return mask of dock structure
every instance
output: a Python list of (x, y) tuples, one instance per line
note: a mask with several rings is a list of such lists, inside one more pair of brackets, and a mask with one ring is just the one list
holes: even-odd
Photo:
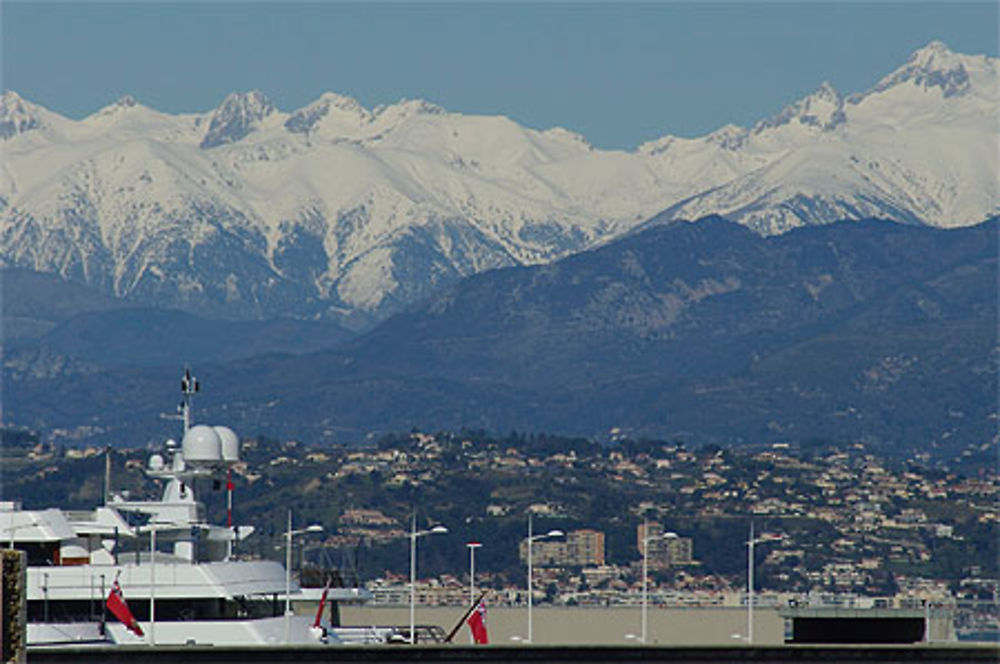
[(799, 608), (791, 607), (780, 611), (779, 615), (792, 624), (786, 643), (797, 644), (909, 644), (954, 641), (953, 610), (949, 608), (928, 606), (922, 609), (876, 608), (863, 609), (835, 608)]
[(161, 664), (183, 661), (187, 664), (218, 664), (232, 662), (245, 662), (249, 664), (289, 662), (372, 662), (384, 664), (423, 662), (458, 664), (517, 662), (570, 662), (586, 664), (636, 663), (707, 664), (750, 662), (757, 664), (785, 664), (816, 662), (826, 664), (846, 664), (877, 661), (883, 664), (996, 664), (1000, 651), (996, 646), (930, 645), (914, 646), (884, 645), (822, 646), (737, 646), (715, 647), (577, 646), (428, 646), (391, 645), (375, 647), (362, 646), (333, 649), (318, 647), (182, 647), (129, 647), (32, 650), (31, 664)]

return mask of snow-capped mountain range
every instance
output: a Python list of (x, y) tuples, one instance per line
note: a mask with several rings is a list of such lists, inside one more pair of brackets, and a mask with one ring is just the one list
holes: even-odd
[(169, 115), (125, 98), (80, 121), (69, 119), (6, 91), (0, 100), (0, 265), (58, 273), (121, 297), (224, 317), (287, 315), (336, 317), (362, 324), (381, 318), (446, 283), (492, 267), (546, 262), (618, 237), (658, 214), (657, 220), (721, 214), (765, 234), (847, 218), (880, 217), (933, 226), (971, 225), (1000, 212), (998, 58), (956, 54), (934, 41), (865, 92), (844, 97), (828, 84), (750, 129), (728, 126), (701, 138), (662, 137), (631, 152), (597, 150), (581, 136), (559, 128), (538, 132), (503, 117), (458, 115), (419, 99), (368, 110), (349, 97), (328, 93), (293, 113), (280, 112), (261, 92), (233, 93), (210, 113)]

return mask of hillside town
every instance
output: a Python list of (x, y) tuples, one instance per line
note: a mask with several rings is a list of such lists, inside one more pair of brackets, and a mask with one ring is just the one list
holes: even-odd
[[(738, 605), (746, 601), (749, 527), (756, 527), (755, 588), (762, 603), (783, 603), (802, 597), (851, 598), (834, 601), (915, 603), (997, 599), (998, 583), (996, 569), (999, 478), (991, 468), (962, 473), (884, 457), (860, 443), (688, 449), (681, 443), (620, 441), (603, 444), (554, 436), (490, 436), (481, 432), (427, 434), (416, 432), (387, 438), (368, 448), (313, 447), (296, 441), (243, 440), (243, 460), (235, 467), (237, 512), (249, 513), (277, 533), (288, 505), (303, 519), (323, 524), (324, 534), (307, 542), (300, 558), (307, 564), (335, 560), (372, 589), (376, 604), (408, 601), (406, 542), (413, 524), (446, 523), (451, 529), (446, 538), (426, 542), (417, 587), (421, 604), (457, 604), (468, 598), (467, 541), (479, 542), (476, 585), (490, 589), (495, 604), (524, 602), (528, 515), (535, 520), (536, 534), (558, 529), (559, 537), (533, 537), (533, 589), (537, 601), (565, 605), (605, 605), (638, 603), (645, 562), (650, 601), (663, 604)], [(4, 454), (28, 471), (10, 483), (9, 492), (24, 491), (44, 477), (49, 487), (67, 484), (67, 495), (82, 495), (95, 478), (79, 474), (84, 463), (93, 470), (105, 451), (97, 448), (59, 450), (30, 440), (21, 445), (5, 445)], [(139, 492), (147, 450), (115, 450), (116, 479)], [(242, 552), (249, 556), (275, 554), (265, 546)], [(26, 494), (25, 503), (42, 500)]]

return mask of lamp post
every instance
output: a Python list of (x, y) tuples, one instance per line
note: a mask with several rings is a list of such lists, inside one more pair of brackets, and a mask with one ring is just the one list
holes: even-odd
[(528, 611), (527, 634), (526, 643), (530, 644), (533, 643), (533, 571), (532, 546), (534, 541), (555, 537), (560, 537), (565, 534), (560, 530), (551, 530), (545, 534), (535, 535), (532, 534), (532, 512), (528, 512), (527, 562), (527, 579)]
[(448, 531), (447, 527), (440, 525), (435, 526), (428, 530), (416, 531), (416, 516), (414, 512), (411, 519), (410, 546), (410, 603), (409, 610), (410, 624), (409, 641), (411, 645), (416, 644), (415, 631), (415, 594), (416, 572), (416, 542), (419, 537), (435, 534), (446, 534)]
[(150, 531), (150, 644), (156, 646), (155, 631), (155, 595), (156, 579), (155, 575), (156, 565), (156, 535), (157, 529), (151, 524)]
[(316, 524), (312, 524), (305, 528), (297, 530), (292, 530), (292, 510), (289, 509), (287, 515), (286, 544), (285, 606), (284, 613), (284, 641), (287, 645), (290, 641), (290, 618), (291, 614), (290, 599), (291, 561), (292, 540), (293, 536), (308, 533), (315, 533), (323, 531), (323, 526)]
[(648, 521), (644, 519), (643, 524), (642, 551), (642, 561), (643, 565), (642, 580), (641, 630), (639, 640), (644, 645), (647, 641), (647, 618), (648, 596), (648, 546), (651, 541), (662, 539), (677, 539), (678, 535), (674, 532), (666, 532), (654, 537), (648, 536)]
[[(149, 562), (150, 581), (149, 606), (149, 620), (150, 624), (149, 635), (150, 645), (156, 645), (156, 638), (155, 634), (156, 620), (155, 604), (156, 600), (156, 574), (157, 532), (161, 530), (168, 531), (176, 531), (179, 527), (188, 528), (188, 526), (169, 522), (150, 522), (143, 526), (137, 526), (134, 535), (138, 540), (143, 532), (148, 532), (150, 537)], [(136, 550), (136, 560), (138, 564), (139, 547), (141, 542), (137, 541)], [(194, 524), (191, 528), (206, 528), (205, 524)], [(103, 575), (101, 575), (103, 590)]]
[(753, 619), (754, 597), (754, 569), (755, 565), (754, 554), (754, 548), (756, 544), (782, 539), (780, 535), (775, 535), (765, 534), (755, 538), (754, 535), (754, 525), (751, 520), (750, 529), (750, 535), (747, 542), (748, 550), (748, 587), (747, 610), (747, 635), (746, 639), (749, 646), (753, 644)]
[(38, 523), (33, 514), (29, 514), (30, 523), (14, 525), (15, 519), (15, 514), (13, 510), (10, 513), (9, 540), (9, 549), (14, 550), (15, 546), (15, 539), (14, 532), (21, 529), (33, 527), (39, 524)]
[(151, 522), (144, 526), (137, 527), (136, 532), (136, 537), (140, 537), (143, 531), (148, 532), (150, 536), (150, 562), (149, 623), (149, 639), (150, 645), (156, 646), (155, 628), (156, 620), (155, 616), (156, 584), (156, 554), (157, 548), (156, 539), (156, 535), (159, 530), (168, 530), (173, 528), (174, 524), (158, 522)]
[[(474, 541), (466, 542), (466, 545), (469, 551), (470, 569), (470, 584), (469, 599), (470, 607), (475, 601), (475, 550), (482, 547), (482, 543)], [(474, 636), (470, 633), (470, 643), (474, 643)]]

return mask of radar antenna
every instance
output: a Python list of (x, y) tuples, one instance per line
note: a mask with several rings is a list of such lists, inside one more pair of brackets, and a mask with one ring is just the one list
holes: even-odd
[(178, 405), (178, 410), (183, 420), (183, 429), (185, 435), (191, 427), (191, 402), (193, 397), (200, 389), (200, 384), (196, 377), (192, 377), (189, 367), (185, 367), (184, 375), (181, 380), (182, 402)]

